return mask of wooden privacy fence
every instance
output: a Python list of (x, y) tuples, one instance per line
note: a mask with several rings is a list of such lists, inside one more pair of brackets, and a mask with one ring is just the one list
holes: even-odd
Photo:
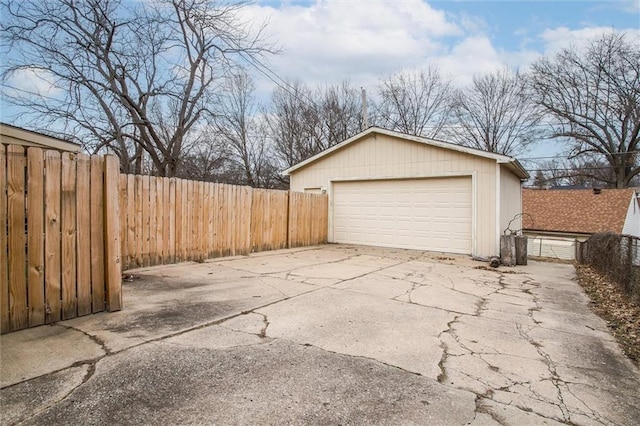
[(105, 310), (119, 310), (122, 306), (122, 268), (163, 264), (322, 243), (327, 241), (328, 200), (327, 196), (146, 176), (120, 175), (117, 157), (108, 155), (101, 157), (0, 144), (0, 312), (2, 333), (54, 322)]
[(157, 177), (136, 175), (120, 175), (120, 230), (121, 252), (125, 269), (192, 260), (199, 261), (209, 258), (322, 243), (327, 241), (328, 196), (324, 195), (307, 194), (276, 190), (254, 189), (249, 187)]
[(36, 148), (0, 144), (0, 312), (2, 333), (76, 317), (105, 310), (119, 310), (121, 306), (121, 272), (118, 213), (118, 160), (112, 156), (102, 157), (43, 150)]

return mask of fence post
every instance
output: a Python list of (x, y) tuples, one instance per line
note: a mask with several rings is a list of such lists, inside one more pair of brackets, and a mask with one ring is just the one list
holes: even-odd
[(8, 235), (9, 260), (8, 264), (10, 304), (10, 315), (11, 329), (16, 330), (28, 327), (27, 286), (27, 282), (25, 273), (26, 259), (25, 247), (26, 243), (25, 232), (25, 206), (26, 192), (25, 177), (26, 159), (24, 147), (11, 144), (8, 148), (7, 187), (7, 210), (9, 230)]
[(122, 272), (120, 238), (119, 193), (119, 164), (117, 158), (112, 155), (106, 155), (104, 167), (104, 225), (105, 223), (104, 235), (105, 247), (104, 266), (106, 282), (106, 306), (108, 311), (116, 311), (122, 309)]
[(575, 249), (575, 255), (576, 261), (580, 264), (584, 263), (583, 262), (582, 255), (582, 248), (583, 242), (576, 240)]

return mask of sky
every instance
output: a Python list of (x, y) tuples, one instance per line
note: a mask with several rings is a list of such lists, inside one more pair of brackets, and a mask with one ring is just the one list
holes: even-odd
[(491, 1), (469, 0), (453, 1), (389, 0), (341, 0), (287, 1), (259, 0), (246, 12), (259, 21), (268, 20), (267, 35), (281, 47), (282, 53), (270, 60), (274, 72), (282, 78), (298, 79), (308, 84), (333, 83), (347, 78), (355, 85), (364, 86), (375, 85), (379, 78), (401, 69), (421, 68), (435, 63), (444, 74), (453, 76), (457, 84), (462, 86), (470, 82), (474, 74), (495, 70), (505, 64), (515, 68), (524, 69), (541, 55), (550, 55), (565, 47), (580, 43), (609, 29), (638, 31), (640, 27), (640, 0), (610, 1)]
[[(465, 0), (328, 0), (296, 1), (256, 0), (243, 10), (243, 18), (257, 24), (267, 22), (265, 37), (281, 49), (279, 54), (268, 58), (269, 77), (254, 71), (258, 99), (268, 100), (275, 86), (274, 80), (298, 80), (313, 88), (319, 85), (338, 83), (346, 79), (355, 87), (362, 87), (372, 94), (380, 79), (400, 70), (422, 69), (435, 64), (444, 75), (452, 77), (456, 86), (463, 87), (471, 82), (474, 75), (493, 71), (505, 65), (525, 71), (530, 64), (543, 55), (552, 55), (563, 48), (584, 45), (589, 39), (612, 29), (640, 34), (640, 0), (578, 1), (503, 0), (497, 1)], [(23, 77), (9, 84), (47, 91), (41, 80)], [(534, 152), (538, 155), (555, 155), (550, 142), (538, 146)], [(5, 109), (0, 119), (6, 121), (9, 110)]]
[[(551, 56), (563, 48), (584, 46), (591, 39), (613, 29), (633, 33), (640, 44), (640, 0), (578, 1), (507, 0), (491, 1), (469, 0), (339, 0), (287, 1), (259, 0), (246, 11), (251, 18), (268, 22), (266, 34), (281, 47), (281, 53), (269, 60), (270, 67), (279, 78), (300, 81), (310, 86), (336, 83), (348, 79), (355, 87), (363, 87), (371, 94), (381, 78), (400, 70), (419, 69), (435, 64), (444, 75), (452, 77), (456, 86), (463, 87), (471, 82), (474, 75), (493, 71), (505, 66), (524, 71), (537, 59), (544, 55)], [(527, 155), (532, 156), (554, 156), (561, 150), (554, 141), (542, 141)], [(273, 81), (256, 75), (259, 97), (266, 97), (274, 88)]]

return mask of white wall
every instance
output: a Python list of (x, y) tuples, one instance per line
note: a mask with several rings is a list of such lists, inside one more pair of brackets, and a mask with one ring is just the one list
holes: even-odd
[(634, 195), (631, 199), (629, 205), (625, 221), (623, 228), (622, 233), (626, 235), (630, 235), (640, 237), (640, 209)]
[[(508, 169), (497, 165), (496, 160), (486, 158), (382, 134), (372, 133), (310, 164), (291, 173), (290, 188), (294, 191), (302, 191), (306, 188), (324, 187), (329, 195), (329, 238), (332, 242), (333, 222), (333, 205), (332, 182), (342, 180), (357, 180), (403, 178), (423, 178), (441, 176), (471, 176), (473, 182), (476, 237), (475, 255), (485, 256), (498, 255), (502, 208), (498, 204), (498, 199), (503, 183), (497, 181), (497, 174), (513, 175)], [(506, 200), (513, 198), (512, 194), (520, 190), (520, 181), (516, 179), (504, 183)], [(519, 202), (511, 203), (504, 202), (511, 206), (516, 206)], [(513, 185), (511, 189), (506, 188)]]
[(501, 207), (500, 218), (500, 230), (501, 236), (508, 225), (512, 231), (518, 231), (522, 229), (522, 219), (520, 216), (509, 225), (510, 221), (522, 213), (522, 192), (520, 179), (515, 175), (505, 166), (501, 164), (500, 179), (500, 203)]
[(528, 257), (539, 257), (552, 258), (566, 260), (575, 260), (575, 254), (576, 240), (568, 238), (567, 239), (542, 236), (527, 235), (527, 253)]

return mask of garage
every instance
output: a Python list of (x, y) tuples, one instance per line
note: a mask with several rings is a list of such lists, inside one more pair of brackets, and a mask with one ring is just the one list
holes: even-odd
[(530, 177), (515, 158), (457, 145), (443, 141), (405, 134), (376, 127), (372, 127), (284, 171), (290, 177), (290, 190), (296, 191), (328, 194), (328, 242), (357, 244), (463, 254), (485, 257), (499, 255), (500, 237), (506, 229), (517, 230), (521, 229), (522, 195), (522, 183)]
[(452, 253), (471, 254), (472, 228), (472, 204), (471, 177), (448, 178), (352, 181), (336, 182), (333, 186), (333, 234), (335, 242), (448, 252)]

